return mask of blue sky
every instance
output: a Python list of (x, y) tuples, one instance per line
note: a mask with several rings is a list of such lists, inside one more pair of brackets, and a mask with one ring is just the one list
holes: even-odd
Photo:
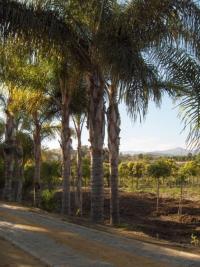
[(164, 150), (173, 148), (178, 147), (185, 147), (185, 142), (187, 135), (186, 131), (182, 132), (183, 125), (178, 117), (178, 108), (175, 108), (175, 105), (169, 97), (165, 96), (163, 99), (162, 104), (160, 108), (156, 107), (154, 103), (150, 102), (149, 111), (145, 120), (141, 124), (138, 120), (135, 124), (130, 120), (126, 114), (126, 110), (124, 106), (121, 107), (122, 124), (122, 128), (121, 135), (122, 136), (121, 143), (121, 151), (132, 150), (152, 151), (157, 150)]
[[(183, 125), (178, 117), (178, 108), (175, 108), (175, 105), (169, 97), (165, 96), (163, 99), (162, 104), (160, 108), (156, 107), (152, 101), (149, 107), (149, 111), (147, 115), (146, 120), (141, 123), (138, 121), (134, 122), (128, 117), (125, 106), (122, 104), (120, 105), (121, 123), (121, 145), (120, 150), (122, 151), (139, 150), (146, 151), (163, 150), (178, 147), (185, 147), (185, 143), (187, 132), (181, 133)], [(52, 148), (60, 147), (59, 146), (58, 140), (53, 140), (50, 142), (45, 142), (45, 144)], [(85, 144), (89, 145), (88, 140), (88, 132), (84, 128), (82, 141), (85, 146)], [(76, 148), (76, 139), (73, 142), (73, 147)], [(107, 138), (105, 138), (105, 145), (107, 145)]]

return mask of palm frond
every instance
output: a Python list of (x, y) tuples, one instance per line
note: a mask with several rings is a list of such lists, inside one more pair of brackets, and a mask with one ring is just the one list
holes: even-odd
[(200, 75), (200, 67), (198, 59), (186, 53), (182, 50), (167, 48), (167, 52), (165, 49), (161, 49), (154, 54), (159, 67), (167, 69), (166, 75), (168, 80), (169, 80), (177, 87), (175, 91), (176, 100), (178, 101), (178, 105), (180, 109), (179, 116), (184, 124), (183, 130), (189, 129), (189, 133), (186, 141), (189, 148), (192, 149), (200, 149)]
[(19, 37), (23, 39), (26, 44), (28, 41), (37, 46), (48, 46), (49, 49), (53, 47), (57, 49), (66, 53), (66, 46), (79, 61), (83, 60), (88, 61), (87, 50), (87, 38), (81, 38), (80, 33), (83, 34), (83, 32), (76, 23), (73, 23), (73, 28), (71, 23), (62, 17), (57, 10), (48, 3), (44, 9), (40, 8), (36, 8), (31, 4), (9, 0), (0, 0), (0, 30), (2, 38), (3, 39), (7, 38), (8, 36)]
[(125, 7), (124, 13), (125, 21), (124, 26), (126, 30), (132, 33), (133, 39), (139, 41), (139, 45), (143, 44), (145, 46), (151, 43), (152, 45), (164, 43), (171, 43), (176, 42), (177, 45), (184, 46), (184, 45), (191, 49), (196, 49), (199, 44), (199, 40), (200, 10), (197, 1), (191, 0), (181, 1), (183, 0), (167, 0), (161, 1), (147, 0), (143, 1), (137, 0), (131, 0)]

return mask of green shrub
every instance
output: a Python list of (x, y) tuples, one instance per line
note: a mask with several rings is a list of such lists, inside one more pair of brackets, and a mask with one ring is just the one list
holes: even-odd
[(42, 162), (41, 167), (41, 182), (43, 186), (43, 188), (47, 188), (50, 190), (56, 189), (56, 188), (62, 184), (61, 180), (60, 178), (62, 174), (61, 169), (61, 163), (57, 161), (45, 161), (47, 162)]
[(55, 199), (54, 200), (55, 191), (51, 191), (48, 189), (46, 189), (42, 191), (41, 196), (41, 208), (42, 208), (48, 211), (52, 211), (55, 210), (56, 206)]
[(24, 190), (28, 192), (29, 191), (33, 189), (33, 183), (34, 169), (34, 165), (32, 161), (30, 161), (26, 163), (24, 169), (24, 182), (23, 186)]

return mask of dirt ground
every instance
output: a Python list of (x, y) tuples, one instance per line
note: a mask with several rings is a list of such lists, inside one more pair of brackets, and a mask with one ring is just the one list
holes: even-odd
[[(120, 195), (120, 228), (140, 234), (158, 239), (161, 239), (178, 243), (187, 244), (191, 244), (191, 235), (194, 234), (200, 241), (200, 201), (195, 201), (183, 200), (183, 214), (180, 219), (178, 215), (179, 199), (165, 198), (160, 199), (160, 208), (158, 216), (155, 212), (156, 202), (156, 195), (149, 193), (129, 193), (121, 192)], [(84, 204), (83, 211), (85, 219), (89, 217), (90, 205), (90, 195), (88, 192), (84, 192), (83, 197)], [(105, 223), (109, 225), (109, 194), (105, 193)]]
[(160, 200), (160, 210), (158, 216), (155, 212), (156, 198), (154, 194), (143, 194), (123, 193), (121, 196), (120, 208), (121, 220), (122, 227), (123, 226), (129, 230), (140, 231), (150, 236), (175, 242), (180, 243), (190, 243), (192, 233), (200, 239), (200, 202), (197, 202), (186, 200), (183, 203), (183, 214), (180, 218), (178, 215), (178, 211), (179, 201), (174, 199), (164, 198)]
[(0, 237), (0, 267), (27, 267), (31, 266), (44, 267), (45, 265), (41, 263), (37, 260), (28, 254), (24, 252), (9, 242)]

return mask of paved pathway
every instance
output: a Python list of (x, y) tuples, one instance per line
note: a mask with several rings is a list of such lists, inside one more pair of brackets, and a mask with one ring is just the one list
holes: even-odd
[(200, 256), (193, 254), (146, 243), (126, 238), (77, 225), (63, 221), (54, 217), (36, 212), (31, 211), (27, 208), (0, 203), (0, 235), (13, 243), (25, 251), (31, 254), (50, 266), (68, 267), (129, 267), (200, 267)]
[(23, 263), (23, 267), (43, 267), (48, 266), (36, 259), (32, 256), (28, 254), (8, 241), (1, 237), (0, 238), (0, 267), (22, 267), (22, 261)]

